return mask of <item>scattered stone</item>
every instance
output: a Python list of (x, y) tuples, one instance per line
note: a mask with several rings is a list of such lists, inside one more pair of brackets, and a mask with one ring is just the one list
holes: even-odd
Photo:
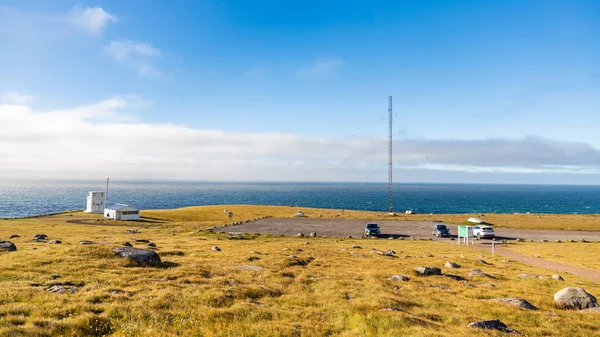
[(387, 307), (389, 308), (380, 309), (383, 311), (393, 311), (398, 312), (403, 311), (399, 308), (395, 307)]
[(579, 240), (579, 242), (585, 243), (589, 242), (587, 241), (586, 240), (582, 238), (582, 239)]
[(481, 259), (479, 259), (475, 261), (486, 265), (490, 265), (491, 264), (486, 261)]
[(304, 245), (308, 245), (311, 243), (307, 241), (307, 242), (304, 243)]
[(541, 258), (541, 256), (537, 255), (533, 255), (533, 257), (537, 258)]
[(541, 280), (546, 279), (547, 279), (547, 277), (542, 275), (536, 275), (535, 278), (539, 279), (543, 279)]
[(37, 240), (42, 239), (40, 240), (45, 240), (47, 239), (47, 235), (43, 234), (36, 234), (33, 236), (33, 240)]
[(566, 308), (575, 309), (584, 309), (589, 308), (598, 307), (598, 303), (595, 297), (587, 292), (582, 288), (571, 287), (567, 287), (555, 293), (554, 297), (554, 301), (559, 305)]
[(257, 251), (252, 251), (249, 253), (254, 254), (260, 255), (261, 253)]
[(392, 289), (397, 291), (398, 289), (399, 291), (400, 287), (396, 285), (395, 284), (392, 288)]
[(298, 233), (294, 236), (299, 237), (304, 237), (304, 234), (302, 233)]
[(426, 267), (420, 266), (415, 268), (416, 273), (420, 276), (440, 275), (441, 275), (441, 269), (436, 267)]
[(94, 244), (94, 242), (87, 240), (83, 240), (79, 241), (80, 246), (81, 245), (85, 245)]
[(353, 245), (352, 248), (357, 249), (361, 249), (361, 246), (357, 245)]
[(506, 259), (505, 260), (501, 260), (501, 262), (507, 263), (511, 263), (515, 261), (507, 259)]
[(552, 274), (552, 279), (562, 281), (564, 281), (564, 278), (559, 275), (555, 274), (553, 276)]
[(555, 240), (556, 243), (560, 243), (563, 241), (559, 240)]
[(479, 277), (479, 276), (491, 278), (496, 278), (492, 276), (481, 271), (480, 269), (474, 268), (468, 274), (469, 277)]
[(495, 330), (500, 331), (505, 333), (514, 334), (518, 333), (515, 329), (511, 329), (502, 322), (499, 320), (482, 320), (484, 321), (473, 322), (467, 325), (467, 327), (474, 328), (486, 329), (491, 330)]
[(44, 243), (47, 241), (44, 239), (38, 238), (40, 239), (36, 239), (33, 241), (37, 242)]
[(16, 251), (17, 249), (15, 244), (9, 241), (0, 241), (0, 251)]
[(529, 302), (525, 300), (516, 298), (500, 298), (496, 299), (492, 299), (492, 301), (494, 301), (508, 304), (529, 310), (538, 310), (538, 308), (537, 308)]
[(157, 246), (156, 243), (150, 242), (145, 244), (147, 245), (145, 246), (152, 247), (153, 247), (153, 248)]
[(138, 243), (148, 243), (151, 241), (147, 239), (136, 239), (135, 242)]
[(9, 239), (18, 238), (20, 238), (20, 236), (15, 234), (14, 234), (10, 236)]
[(309, 237), (317, 237), (317, 233), (315, 232), (311, 232), (309, 235)]
[(517, 240), (515, 241), (520, 242), (525, 242), (525, 239), (521, 238), (517, 238)]
[(446, 274), (442, 274), (444, 277), (452, 279), (456, 281), (465, 281), (467, 280), (463, 277), (458, 275)]
[(478, 288), (474, 285), (469, 283), (465, 283), (465, 286), (469, 288)]
[(350, 235), (349, 234), (346, 238), (350, 239), (354, 238)]
[(409, 281), (409, 277), (402, 275), (392, 275), (389, 279), (389, 280), (398, 281), (405, 281), (403, 282)]
[(54, 239), (52, 240), (51, 240), (47, 243), (52, 244), (61, 244), (62, 242), (62, 241)]
[(125, 295), (125, 291), (117, 289), (112, 289), (114, 290), (109, 290), (108, 293), (112, 295)]
[(211, 249), (214, 251), (221, 251), (221, 248), (217, 246), (213, 246)]
[(70, 285), (55, 285), (51, 286), (46, 289), (48, 292), (55, 293), (60, 293), (58, 294), (67, 293), (74, 293), (77, 291), (77, 287)]
[(297, 259), (297, 256), (293, 255), (289, 255), (288, 257), (292, 259)]
[(241, 265), (243, 266), (235, 266), (235, 268), (245, 270), (255, 271), (259, 271), (264, 270), (264, 268), (257, 266)]
[(484, 283), (486, 284), (481, 285), (486, 287), (492, 289), (496, 288), (496, 285), (489, 283)]
[(129, 242), (125, 242), (124, 241), (123, 246), (128, 247), (133, 247), (133, 245)]
[(142, 265), (156, 266), (161, 263), (160, 256), (155, 252), (151, 250), (147, 250), (134, 248), (130, 247), (119, 247), (113, 249), (113, 252), (122, 257), (127, 258), (136, 262)]
[(425, 256), (428, 257), (435, 257), (430, 253), (429, 253)]
[(63, 277), (59, 274), (52, 274), (51, 277), (51, 279), (57, 279)]
[(547, 316), (554, 317), (559, 317), (561, 316), (553, 312), (549, 312), (548, 311)]
[(462, 259), (466, 259), (466, 257), (465, 256), (461, 254), (460, 257)]
[(521, 274), (519, 274), (518, 277), (521, 278), (529, 278), (530, 276), (529, 274), (523, 273)]
[(545, 239), (543, 240), (541, 241), (543, 242), (547, 242), (549, 241)]
[(397, 253), (393, 250), (385, 251), (378, 250), (374, 248), (372, 249), (371, 249), (370, 253), (375, 253), (385, 256), (395, 257), (393, 256)]
[(447, 261), (444, 266), (448, 268), (452, 268), (452, 269), (456, 268), (460, 268), (461, 266), (453, 262), (449, 261)]

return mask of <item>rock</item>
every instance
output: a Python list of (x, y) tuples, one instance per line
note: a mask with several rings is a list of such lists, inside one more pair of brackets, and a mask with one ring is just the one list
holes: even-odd
[(460, 257), (462, 259), (466, 259), (466, 257), (465, 256), (461, 254)]
[(221, 248), (217, 246), (213, 246), (211, 249), (214, 251), (221, 251)]
[(311, 243), (307, 241), (307, 242), (304, 243), (304, 245), (308, 245)]
[(289, 251), (291, 249), (289, 248), (284, 248), (281, 250), (285, 251)]
[(448, 268), (460, 268), (460, 265), (457, 264), (453, 262), (449, 261), (447, 261), (444, 266)]
[(287, 256), (291, 259), (297, 259), (297, 256), (293, 255), (292, 255)]
[(519, 307), (524, 309), (533, 310), (539, 310), (529, 302), (525, 300), (516, 298), (499, 298), (497, 299), (492, 299), (492, 301), (494, 301), (508, 304)]
[(55, 240), (51, 240), (47, 243), (52, 244), (61, 244), (62, 242), (62, 241), (54, 239)]
[(478, 288), (474, 285), (469, 283), (465, 283), (464, 285), (469, 288)]
[(361, 246), (357, 245), (353, 245), (352, 248), (357, 249), (361, 249)]
[(395, 285), (395, 286), (391, 288), (394, 290), (398, 290), (401, 288), (399, 286)]
[(426, 267), (420, 266), (415, 268), (416, 273), (420, 276), (440, 275), (441, 275), (441, 269), (436, 267)]
[(526, 278), (530, 277), (530, 275), (525, 273), (521, 273), (523, 274), (519, 274), (518, 277), (521, 278)]
[(316, 237), (317, 235), (317, 233), (315, 232), (311, 232), (309, 235), (309, 237)]
[(67, 285), (54, 285), (52, 286), (51, 286), (46, 289), (48, 292), (55, 293), (61, 293), (59, 294), (66, 293), (74, 293), (78, 290), (77, 289), (75, 286)]
[(566, 308), (575, 309), (584, 309), (588, 308), (599, 307), (596, 298), (592, 295), (588, 293), (582, 288), (571, 287), (567, 287), (557, 292), (554, 296), (554, 300), (558, 305)]
[(456, 281), (465, 281), (467, 280), (463, 277), (458, 275), (446, 274), (444, 274), (441, 276), (452, 279)]
[(94, 242), (87, 240), (83, 240), (79, 241), (80, 246), (81, 245), (85, 245), (94, 244)]
[(521, 238), (517, 238), (517, 240), (515, 241), (520, 242), (525, 242), (525, 239)]
[(45, 240), (47, 239), (47, 235), (43, 234), (36, 234), (33, 236), (33, 240), (39, 240), (37, 239)]
[(127, 258), (136, 262), (139, 264), (144, 265), (155, 266), (160, 264), (161, 262), (160, 256), (155, 252), (150, 250), (139, 249), (130, 247), (119, 247), (112, 249), (116, 254), (124, 258)]
[(489, 283), (484, 283), (486, 284), (481, 285), (486, 287), (492, 289), (496, 288), (496, 285)]
[(138, 243), (148, 243), (151, 241), (147, 239), (136, 239), (135, 242)]
[(484, 329), (501, 331), (502, 332), (512, 334), (517, 333), (517, 331), (513, 329), (508, 328), (504, 323), (499, 320), (485, 320), (483, 321), (473, 322), (467, 325), (467, 327)]
[(372, 249), (371, 249), (370, 253), (376, 253), (381, 255), (386, 256), (394, 257), (396, 253), (396, 252), (392, 250), (387, 251), (384, 251), (378, 250), (374, 248)]
[(241, 265), (243, 266), (235, 266), (235, 268), (245, 270), (255, 271), (259, 271), (264, 270), (264, 268), (257, 266)]
[(150, 243), (146, 243), (146, 246), (151, 247), (156, 247), (156, 244), (152, 242), (148, 242)]
[(46, 243), (45, 242), (47, 241), (45, 239), (39, 238), (34, 240), (36, 242)]
[(350, 239), (354, 238), (350, 235), (349, 234), (346, 238)]
[(0, 251), (16, 251), (17, 249), (15, 244), (9, 241), (0, 241)]
[(384, 311), (393, 311), (398, 312), (403, 311), (399, 308), (395, 307), (391, 307), (382, 309), (380, 310)]
[(249, 253), (254, 254), (260, 255), (261, 253), (257, 251), (252, 251)]
[(123, 246), (128, 247), (133, 247), (133, 245), (129, 242), (125, 242), (124, 241)]
[(20, 238), (20, 236), (15, 234), (14, 234), (10, 236), (9, 239), (18, 238)]
[(428, 253), (427, 255), (426, 253), (426, 257), (433, 257), (435, 256), (430, 253)]
[(552, 279), (561, 281), (565, 281), (564, 280), (560, 275), (554, 274), (553, 276), (552, 274)]
[(405, 281), (403, 282), (409, 281), (409, 277), (402, 275), (392, 275), (389, 279), (389, 280), (398, 281)]
[(302, 233), (298, 233), (294, 236), (299, 237), (304, 237), (304, 234)]
[(479, 277), (479, 276), (491, 278), (496, 278), (492, 276), (481, 271), (480, 269), (474, 268), (468, 274), (469, 277)]
[(480, 259), (475, 261), (486, 265), (490, 265), (487, 261)]

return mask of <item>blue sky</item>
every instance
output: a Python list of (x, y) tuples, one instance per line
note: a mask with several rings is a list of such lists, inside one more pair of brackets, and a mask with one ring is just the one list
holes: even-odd
[[(484, 182), (528, 182), (535, 173), (546, 183), (600, 183), (600, 139), (596, 130), (600, 122), (600, 1), (124, 1), (0, 1), (0, 98), (0, 115), (6, 128), (2, 157), (11, 159), (0, 167), (5, 177), (91, 177), (108, 174), (132, 178), (215, 180), (344, 180), (385, 180), (387, 95), (394, 96), (397, 180), (450, 181), (470, 182), (469, 173)], [(55, 150), (81, 159), (69, 164), (46, 154)], [(130, 148), (108, 157), (97, 143)], [(44, 165), (49, 171), (30, 168)], [(42, 129), (23, 125), (45, 125)]]

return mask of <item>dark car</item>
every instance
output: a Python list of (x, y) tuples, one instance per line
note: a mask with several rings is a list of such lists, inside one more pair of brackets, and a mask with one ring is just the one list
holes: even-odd
[(437, 237), (449, 237), (451, 236), (450, 231), (450, 229), (444, 224), (439, 223), (434, 225), (432, 234)]
[(381, 234), (379, 225), (377, 223), (371, 222), (367, 224), (365, 228), (365, 235), (368, 236), (377, 236)]

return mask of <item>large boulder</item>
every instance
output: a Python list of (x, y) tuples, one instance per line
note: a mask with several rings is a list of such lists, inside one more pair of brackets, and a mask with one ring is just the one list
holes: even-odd
[(444, 266), (447, 268), (455, 269), (456, 268), (461, 268), (459, 267), (461, 266), (456, 263), (451, 261), (447, 261)]
[(584, 309), (589, 308), (598, 307), (598, 303), (595, 297), (587, 292), (582, 288), (571, 287), (567, 287), (555, 293), (554, 297), (554, 301), (559, 305), (566, 308), (575, 309)]
[(151, 250), (140, 249), (129, 247), (119, 247), (112, 249), (116, 254), (124, 258), (127, 258), (136, 262), (141, 265), (158, 266), (161, 262), (160, 256), (155, 252)]
[(9, 241), (0, 241), (0, 251), (16, 251), (17, 249), (14, 243), (13, 243)]
[(436, 267), (426, 267), (420, 266), (415, 268), (417, 275), (422, 276), (441, 275), (441, 269)]
[(525, 300), (517, 298), (499, 298), (497, 299), (492, 299), (492, 301), (494, 301), (508, 304), (519, 307), (524, 309), (533, 310), (538, 310), (536, 307), (529, 302)]

